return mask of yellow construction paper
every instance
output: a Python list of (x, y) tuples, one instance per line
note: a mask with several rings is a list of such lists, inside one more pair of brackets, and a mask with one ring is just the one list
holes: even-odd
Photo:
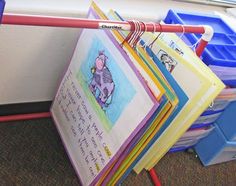
[[(176, 59), (187, 67), (192, 73), (196, 74), (199, 79), (202, 83), (202, 87), (198, 92), (192, 99), (188, 101), (185, 107), (179, 115), (173, 120), (171, 124), (164, 132), (160, 137), (152, 146), (149, 150), (144, 156), (137, 164), (134, 169), (136, 173), (140, 173), (143, 168), (149, 170), (154, 167), (159, 160), (163, 157), (174, 144), (184, 133), (191, 125), (211, 103), (214, 99), (221, 91), (224, 87), (224, 85), (214, 73), (192, 52), (190, 48), (185, 45), (175, 34), (162, 33), (162, 37), (156, 41), (153, 47), (154, 54), (157, 46), (158, 46), (166, 51), (168, 51), (169, 55)], [(172, 49), (168, 48), (167, 44), (164, 41), (166, 40), (171, 40), (175, 42), (182, 51), (184, 51), (184, 57), (180, 56), (177, 52)], [(146, 39), (152, 37), (153, 39), (157, 36), (150, 34), (149, 33)], [(194, 87), (194, 84), (190, 84), (188, 85)]]

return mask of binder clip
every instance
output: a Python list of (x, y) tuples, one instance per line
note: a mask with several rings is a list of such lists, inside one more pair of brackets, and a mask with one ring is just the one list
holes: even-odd
[(4, 0), (0, 0), (0, 25), (1, 23), (1, 22), (3, 15), (5, 5), (5, 1)]

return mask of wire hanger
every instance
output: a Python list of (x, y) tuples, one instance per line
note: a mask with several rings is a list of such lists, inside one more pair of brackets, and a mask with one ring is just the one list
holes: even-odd
[[(153, 45), (160, 36), (162, 33), (162, 26), (159, 22), (160, 30), (160, 31), (156, 38), (147, 46), (151, 49), (152, 49)], [(153, 28), (155, 28), (154, 31), (155, 33), (156, 31), (156, 27)]]
[[(142, 47), (143, 47), (146, 52), (146, 49), (148, 45), (152, 38), (152, 37), (151, 33), (150, 35), (147, 41), (143, 43)], [(154, 22), (150, 22), (151, 25), (152, 23), (153, 28), (153, 32), (152, 33), (155, 33), (156, 31), (155, 23)], [(145, 23), (145, 25), (147, 29), (147, 25)], [(146, 32), (146, 29), (145, 30)]]

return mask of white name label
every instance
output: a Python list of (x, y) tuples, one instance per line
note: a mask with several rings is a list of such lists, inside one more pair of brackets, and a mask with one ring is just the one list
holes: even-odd
[(124, 30), (128, 30), (126, 31), (130, 30), (130, 25), (117, 24), (113, 23), (99, 23), (99, 28), (104, 29), (109, 29)]

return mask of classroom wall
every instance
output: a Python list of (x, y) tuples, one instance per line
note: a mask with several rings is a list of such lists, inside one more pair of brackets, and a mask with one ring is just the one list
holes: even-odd
[[(0, 72), (0, 104), (18, 103), (25, 102), (43, 101), (52, 100), (54, 94), (59, 80), (64, 68), (70, 59), (79, 33), (79, 29), (71, 28), (58, 28), (44, 27), (0, 25), (0, 59), (1, 63)], [(96, 1), (103, 10), (107, 11), (111, 8), (115, 9), (126, 18), (131, 19), (136, 19), (146, 21), (158, 21), (164, 18), (170, 8), (208, 13), (212, 13), (215, 11), (223, 12), (226, 10), (222, 7), (211, 6), (196, 4), (179, 2), (168, 0), (121, 0), (117, 1), (101, 0)], [(30, 14), (53, 15), (79, 17), (85, 17), (87, 11), (89, 6), (89, 1), (75, 0), (7, 0), (5, 13), (21, 13)]]

